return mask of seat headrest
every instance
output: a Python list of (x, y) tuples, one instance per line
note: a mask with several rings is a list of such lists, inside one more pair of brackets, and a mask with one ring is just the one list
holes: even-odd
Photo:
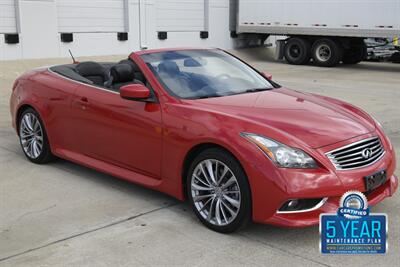
[(130, 82), (134, 80), (135, 79), (135, 75), (133, 69), (130, 65), (126, 64), (116, 64), (118, 65), (114, 65), (110, 70), (110, 74), (113, 78), (113, 83), (121, 83)]
[(160, 73), (166, 73), (171, 76), (175, 76), (179, 74), (180, 72), (180, 70), (178, 66), (175, 62), (171, 61), (167, 61), (163, 62), (158, 65), (158, 69)]
[(78, 64), (77, 65), (75, 68), (79, 75), (80, 74), (82, 76), (99, 76), (106, 77), (107, 75), (105, 68), (103, 66), (96, 62), (89, 61), (87, 62), (82, 62)]
[(132, 60), (128, 59), (123, 59), (125, 60), (121, 60), (118, 64), (125, 64), (129, 65), (134, 69), (132, 70), (136, 72), (140, 72), (140, 70), (139, 68)]

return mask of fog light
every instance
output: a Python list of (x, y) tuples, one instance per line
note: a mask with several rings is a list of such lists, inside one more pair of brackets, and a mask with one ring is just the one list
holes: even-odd
[(301, 212), (311, 211), (317, 209), (323, 205), (326, 202), (327, 198), (317, 198), (315, 199), (292, 199), (285, 202), (278, 211), (278, 213)]

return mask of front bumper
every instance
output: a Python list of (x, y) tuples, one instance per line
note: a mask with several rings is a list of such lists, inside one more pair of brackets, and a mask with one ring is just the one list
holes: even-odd
[[(263, 223), (271, 224), (288, 227), (303, 227), (315, 225), (319, 224), (319, 217), (321, 213), (336, 213), (339, 206), (340, 196), (334, 197), (329, 197), (327, 201), (319, 208), (315, 210), (308, 212), (289, 213), (281, 214), (277, 213), (265, 221)], [(398, 178), (393, 174), (386, 183), (375, 189), (366, 195), (368, 200), (368, 205), (373, 206), (377, 204), (386, 198), (392, 196), (398, 188)]]
[[(342, 195), (348, 191), (357, 190), (355, 191), (366, 192), (364, 177), (372, 174), (380, 170), (386, 170), (388, 180), (381, 186), (366, 194), (371, 207), (384, 199), (394, 194), (398, 186), (398, 179), (394, 173), (396, 166), (396, 159), (394, 151), (390, 143), (386, 142), (384, 136), (380, 136), (384, 142), (386, 154), (379, 161), (371, 165), (359, 169), (347, 170), (336, 170), (327, 157), (324, 156), (326, 152), (338, 147), (377, 135), (377, 133), (371, 133), (366, 135), (347, 140), (342, 143), (336, 144), (319, 149), (314, 156), (319, 162), (323, 162), (325, 167), (316, 169), (303, 170), (301, 169), (280, 169), (269, 166), (267, 161), (260, 162), (247, 170), (250, 181), (252, 193), (253, 215), (253, 221), (260, 223), (272, 224), (281, 226), (296, 227), (302, 227), (314, 225), (319, 223), (319, 215), (322, 213), (336, 213), (339, 206), (339, 201)], [(292, 199), (317, 199), (328, 198), (322, 206), (308, 211), (287, 213), (279, 213), (278, 210), (283, 204)]]

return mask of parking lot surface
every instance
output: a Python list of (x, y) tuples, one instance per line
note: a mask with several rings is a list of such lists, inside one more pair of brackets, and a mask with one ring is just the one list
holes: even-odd
[[(27, 70), (39, 66), (66, 63), (70, 59), (49, 59), (45, 60), (0, 61), (0, 266), (137, 266), (188, 266), (237, 266), (241, 265), (272, 266), (398, 266), (400, 259), (400, 197), (399, 193), (372, 208), (373, 212), (387, 213), (389, 222), (389, 249), (387, 254), (382, 256), (329, 256), (320, 254), (318, 226), (301, 229), (288, 229), (254, 223), (244, 230), (228, 235), (215, 233), (202, 226), (191, 211), (189, 205), (167, 196), (60, 159), (48, 165), (35, 165), (26, 160), (20, 148), (17, 137), (11, 126), (9, 107), (9, 98), (13, 80)], [(336, 68), (320, 68), (312, 66), (294, 66), (272, 60), (272, 50), (264, 48), (232, 51), (259, 69), (272, 73), (274, 80), (282, 85), (293, 89), (326, 95), (347, 101), (364, 109), (380, 121), (391, 140), (396, 151), (400, 156), (400, 64), (364, 62), (354, 66), (340, 66)], [(120, 60), (122, 56), (92, 58), (98, 60)], [(398, 165), (396, 173), (400, 174)]]

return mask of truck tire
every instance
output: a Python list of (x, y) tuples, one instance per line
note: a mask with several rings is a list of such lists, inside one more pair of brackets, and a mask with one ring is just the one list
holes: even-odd
[(315, 65), (323, 67), (331, 67), (335, 66), (342, 60), (343, 50), (342, 46), (333, 40), (328, 38), (323, 38), (315, 41), (311, 49), (312, 57)]
[(344, 51), (343, 60), (342, 60), (344, 64), (357, 64), (359, 63), (366, 58), (367, 54), (367, 49), (364, 43), (363, 45), (359, 46), (352, 47), (349, 49)]
[(286, 60), (289, 64), (300, 65), (308, 63), (310, 61), (311, 55), (310, 57), (311, 46), (308, 40), (300, 38), (289, 38), (284, 47), (284, 55)]

